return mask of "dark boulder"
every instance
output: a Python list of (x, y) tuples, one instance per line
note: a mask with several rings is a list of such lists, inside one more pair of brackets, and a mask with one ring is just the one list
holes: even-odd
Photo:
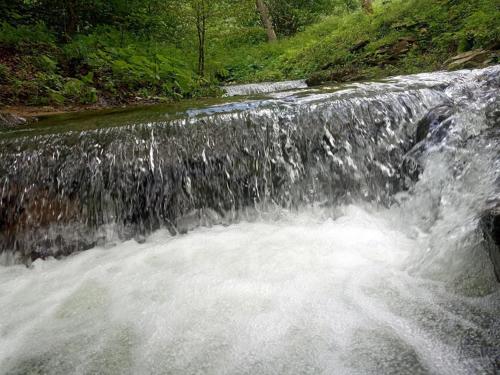
[(402, 177), (400, 189), (404, 190), (408, 190), (419, 178), (423, 171), (423, 167), (421, 161), (422, 155), (429, 145), (441, 142), (446, 136), (450, 127), (452, 126), (452, 117), (453, 110), (451, 105), (446, 104), (434, 108), (427, 113), (427, 115), (418, 122), (416, 132), (414, 136), (414, 146), (405, 156), (400, 167), (400, 172)]
[(483, 232), (485, 239), (487, 243), (487, 247), (491, 261), (492, 261), (495, 274), (500, 283), (500, 205), (498, 207), (488, 212), (482, 217), (481, 222), (481, 228)]

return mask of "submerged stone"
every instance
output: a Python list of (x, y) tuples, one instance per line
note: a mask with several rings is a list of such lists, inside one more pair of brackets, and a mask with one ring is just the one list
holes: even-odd
[(453, 113), (453, 109), (448, 103), (434, 108), (418, 123), (415, 138), (417, 144), (427, 138), (432, 138), (432, 142), (438, 142), (443, 139), (446, 135), (447, 130), (451, 124), (451, 122), (444, 122), (449, 119)]

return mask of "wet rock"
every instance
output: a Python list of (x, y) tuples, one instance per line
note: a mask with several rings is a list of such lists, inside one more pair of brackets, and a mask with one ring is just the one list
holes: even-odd
[(448, 104), (439, 106), (430, 111), (423, 119), (418, 122), (415, 138), (416, 143), (418, 143), (431, 136), (436, 141), (442, 140), (445, 135), (446, 135), (446, 131), (452, 123), (445, 121), (450, 118), (452, 114), (452, 108)]
[(0, 129), (5, 128), (11, 128), (26, 124), (28, 122), (25, 118), (18, 116), (17, 115), (5, 112), (0, 112)]
[[(79, 239), (73, 238), (66, 238), (63, 234), (77, 230), (75, 226), (68, 230), (71, 225), (77, 221), (82, 208), (75, 196), (62, 196), (48, 189), (41, 189), (22, 187), (19, 183), (13, 183), (6, 185), (0, 191), (0, 230), (2, 234), (2, 239), (8, 248), (12, 249), (18, 253), (19, 258), (32, 261), (40, 258), (44, 259), (50, 256), (58, 257), (68, 255), (79, 249), (89, 249), (93, 247), (93, 242), (84, 246)], [(29, 248), (19, 245), (23, 240), (38, 237), (37, 240), (32, 241), (32, 246)], [(53, 235), (51, 239), (44, 235), (38, 234), (49, 230)]]
[(134, 239), (138, 244), (142, 244), (146, 243), (146, 236), (142, 234), (139, 234), (135, 236)]
[(434, 108), (427, 113), (427, 115), (418, 122), (416, 132), (414, 136), (414, 147), (405, 157), (400, 167), (400, 171), (402, 176), (401, 184), (401, 190), (408, 191), (419, 178), (424, 169), (421, 160), (423, 153), (428, 147), (431, 144), (440, 142), (445, 138), (452, 124), (451, 117), (454, 109), (448, 103)]
[(400, 171), (402, 178), (400, 182), (402, 191), (408, 191), (414, 184), (418, 180), (420, 176), (423, 171), (423, 168), (418, 159), (412, 155), (407, 155), (409, 156), (405, 157), (400, 168)]
[(482, 217), (481, 222), (481, 227), (485, 238), (487, 242), (487, 247), (489, 254), (491, 260), (493, 264), (494, 271), (498, 281), (500, 282), (500, 205), (494, 209), (488, 212)]

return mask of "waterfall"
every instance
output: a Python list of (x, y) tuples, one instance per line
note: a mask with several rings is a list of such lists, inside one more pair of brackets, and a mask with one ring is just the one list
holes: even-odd
[(271, 82), (267, 82), (252, 84), (235, 85), (231, 85), (223, 87), (227, 97), (236, 96), (251, 95), (262, 94), (306, 88), (308, 86), (304, 80), (293, 80), (295, 81)]
[[(303, 89), (264, 98), (225, 103), (115, 124), (112, 115), (92, 118), (88, 124), (64, 129), (49, 126), (0, 132), (0, 250), (3, 265), (0, 269), (0, 339), (0, 365), (12, 373), (41, 372), (192, 373), (437, 373), (496, 373), (500, 356), (500, 238), (500, 66), (483, 69), (402, 76), (375, 83), (358, 83), (340, 88)], [(7, 313), (16, 306), (24, 306), (19, 315)], [(255, 92), (246, 88), (227, 92), (249, 94)], [(292, 85), (271, 90), (301, 87)]]
[(0, 249), (6, 259), (32, 260), (41, 257), (65, 255), (104, 243), (143, 237), (162, 226), (174, 233), (183, 233), (197, 226), (236, 222), (272, 206), (290, 209), (312, 204), (333, 205), (362, 200), (388, 206), (392, 204), (396, 193), (409, 187), (409, 179), (405, 170), (406, 153), (414, 146), (418, 121), (436, 106), (447, 105), (452, 108), (471, 103), (475, 98), (462, 98), (482, 93), (488, 77), (496, 75), (496, 68), (485, 71), (442, 73), (396, 78), (389, 82), (362, 84), (344, 90), (261, 101), (248, 106), (223, 105), (216, 109), (194, 111), (182, 118), (87, 130), (0, 139), (1, 224)]

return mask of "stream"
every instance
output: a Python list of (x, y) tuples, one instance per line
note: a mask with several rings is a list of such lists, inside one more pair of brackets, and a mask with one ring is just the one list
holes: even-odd
[(228, 97), (204, 102), (73, 115), (50, 116), (33, 125), (0, 131), (0, 374), (499, 374), (500, 364), (500, 65), (483, 69), (401, 76), (381, 81), (308, 88), (300, 81), (227, 88)]

